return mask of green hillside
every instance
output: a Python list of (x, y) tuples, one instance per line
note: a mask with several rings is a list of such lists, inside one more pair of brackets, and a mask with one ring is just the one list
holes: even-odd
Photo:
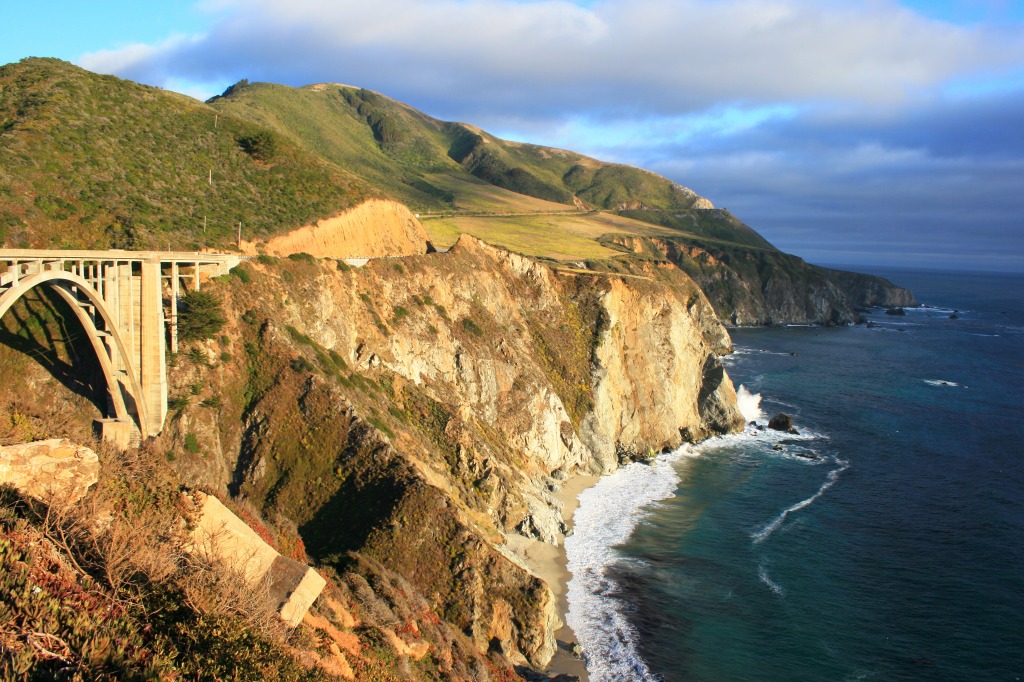
[(697, 194), (651, 172), (627, 166), (601, 162), (570, 151), (506, 141), (467, 124), (442, 122), (375, 92), (336, 84), (319, 84), (299, 89), (263, 83), (250, 84), (243, 81), (209, 103), (219, 110), (265, 125), (302, 143), (325, 158), (349, 169), (420, 211), (452, 209), (481, 210), (473, 199), (451, 191), (433, 177), (448, 175), (462, 180), (471, 175), (489, 185), (547, 201), (574, 207), (574, 196), (588, 207), (598, 209), (690, 209), (701, 199)]
[(246, 238), (287, 230), (338, 212), (378, 192), (369, 185), (290, 140), (252, 122), (229, 116), (191, 98), (112, 77), (94, 74), (57, 60), (34, 58), (0, 67), (0, 242), (12, 246), (163, 248), (225, 247), (233, 243), (240, 221)]
[[(343, 85), (323, 84), (300, 88), (242, 81), (205, 104), (184, 96), (112, 77), (94, 74), (59, 60), (33, 58), (0, 67), (0, 244), (28, 247), (229, 248), (235, 241), (240, 222), (244, 239), (268, 236), (332, 216), (371, 196), (392, 197), (422, 214), (437, 243), (448, 243), (465, 231), (534, 255), (565, 259), (615, 255), (593, 240), (612, 224), (631, 234), (717, 239), (770, 250), (771, 245), (728, 213), (706, 210), (707, 202), (691, 191), (648, 171), (599, 161), (568, 151), (502, 140), (470, 125), (440, 121), (380, 94)], [(522, 221), (507, 218), (540, 215), (546, 219)], [(632, 220), (610, 221), (608, 211)], [(531, 234), (552, 231), (540, 242)]]

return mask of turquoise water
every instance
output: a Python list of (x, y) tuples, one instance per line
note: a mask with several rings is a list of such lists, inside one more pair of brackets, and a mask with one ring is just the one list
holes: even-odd
[(656, 467), (630, 466), (582, 495), (575, 536), (567, 542), (571, 570), (569, 621), (582, 641), (593, 680), (1018, 680), (1024, 674), (1024, 277), (889, 271), (879, 272), (914, 290), (919, 300), (936, 308), (910, 311), (904, 318), (871, 312), (873, 327), (736, 330), (732, 336), (738, 352), (729, 361), (730, 376), (749, 393), (745, 409), (754, 412), (760, 395), (761, 423), (780, 410), (793, 415), (799, 436), (749, 429), (664, 458)]

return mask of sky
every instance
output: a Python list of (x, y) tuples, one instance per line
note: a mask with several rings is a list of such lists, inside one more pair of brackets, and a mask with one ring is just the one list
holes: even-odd
[(504, 138), (570, 149), (602, 159), (648, 168), (688, 187), (730, 211), (782, 249), (813, 262), (1024, 272), (1024, 0), (373, 0), (150, 0), (0, 1), (5, 19), (0, 28), (0, 64), (31, 56), (58, 57), (84, 67), (206, 99), (242, 78), (299, 86), (321, 82), (340, 82), (373, 89), (442, 119), (472, 123)]

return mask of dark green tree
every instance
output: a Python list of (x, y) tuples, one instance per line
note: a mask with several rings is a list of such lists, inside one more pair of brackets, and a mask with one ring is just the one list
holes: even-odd
[(210, 339), (220, 332), (226, 322), (221, 302), (209, 292), (200, 290), (188, 291), (179, 301), (178, 308), (178, 328), (179, 338), (185, 341)]
[(268, 162), (276, 155), (278, 148), (278, 144), (276, 136), (271, 131), (259, 131), (252, 134), (243, 136), (238, 138), (238, 142), (244, 152), (250, 155), (253, 159), (264, 162)]

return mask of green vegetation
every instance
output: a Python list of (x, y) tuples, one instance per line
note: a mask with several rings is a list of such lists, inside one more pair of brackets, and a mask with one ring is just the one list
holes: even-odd
[(0, 124), (4, 141), (0, 146), (0, 220), (6, 243), (15, 246), (149, 248), (225, 247), (234, 243), (240, 220), (246, 239), (297, 227), (350, 207), (371, 193), (368, 187), (351, 175), (268, 129), (219, 112), (190, 98), (107, 76), (93, 74), (58, 60), (34, 58), (0, 67)]
[(752, 229), (744, 224), (724, 209), (692, 209), (684, 211), (669, 211), (656, 209), (621, 210), (620, 215), (637, 220), (670, 228), (696, 238), (705, 238), (722, 242), (728, 242), (753, 248), (775, 250), (771, 244)]
[(201, 340), (214, 338), (221, 330), (226, 322), (221, 302), (207, 290), (193, 290), (186, 293), (179, 301), (178, 328), (179, 338), (184, 341)]
[[(568, 151), (505, 141), (465, 124), (441, 122), (375, 92), (343, 86), (322, 85), (299, 88), (241, 81), (207, 103), (107, 76), (98, 76), (54, 59), (30, 59), (0, 68), (0, 117), (5, 143), (0, 146), (0, 241), (21, 246), (148, 248), (232, 247), (241, 222), (243, 239), (267, 237), (340, 212), (371, 196), (385, 195), (403, 202), (427, 218), (426, 226), (435, 244), (449, 246), (462, 231), (522, 253), (560, 259), (606, 258), (615, 255), (594, 241), (604, 233), (623, 231), (635, 234), (676, 233), (770, 249), (770, 245), (725, 211), (696, 210), (698, 195), (652, 173), (623, 165), (605, 163)], [(245, 281), (252, 273), (238, 268), (233, 275)], [(262, 256), (258, 262), (268, 266), (274, 257)]]
[(282, 630), (253, 598), (236, 574), (184, 559), (182, 513), (187, 513), (170, 467), (157, 464), (174, 458), (171, 451), (159, 457), (150, 451), (119, 454), (102, 450), (101, 480), (83, 504), (71, 506), (56, 500), (48, 506), (0, 486), (0, 648), (0, 678), (11, 680), (214, 679), (326, 680), (328, 676), (298, 663), (285, 648)]
[[(653, 173), (622, 165), (604, 163), (567, 151), (505, 141), (467, 125), (441, 122), (375, 92), (343, 86), (320, 85), (297, 89), (262, 82), (232, 89), (209, 103), (215, 108), (272, 129), (340, 167), (352, 170), (368, 183), (419, 211), (489, 211), (502, 204), (521, 210), (532, 205), (527, 196), (550, 204), (550, 209), (574, 210), (573, 195), (595, 209), (643, 208), (684, 209), (692, 207), (698, 196)], [(509, 191), (521, 197), (506, 204)]]
[(471, 318), (463, 318), (460, 323), (463, 330), (477, 337), (483, 336), (483, 331), (479, 325)]

